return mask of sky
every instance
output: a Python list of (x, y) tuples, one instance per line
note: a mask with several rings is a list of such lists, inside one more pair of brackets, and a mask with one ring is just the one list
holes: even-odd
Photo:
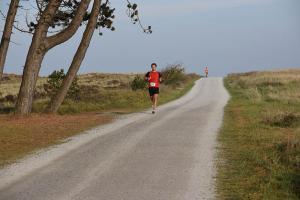
[[(300, 67), (300, 0), (186, 0), (182, 1), (176, 0), (134, 0), (138, 5), (141, 20), (146, 26), (151, 25), (153, 30), (153, 34), (144, 34), (138, 26), (132, 24), (126, 14), (126, 0), (111, 0), (111, 5), (116, 8), (116, 17), (114, 24), (116, 31), (103, 30), (103, 37), (95, 32), (86, 56), (78, 73), (100, 72), (125, 73), (131, 72), (135, 73), (149, 71), (151, 62), (156, 62), (159, 70), (169, 64), (180, 63), (184, 65), (187, 72), (203, 74), (205, 66), (208, 66), (210, 76), (225, 76), (229, 73), (242, 72), (257, 70), (267, 70)], [(44, 76), (49, 74), (53, 71), (61, 68), (68, 69), (81, 38), (83, 30), (81, 28), (74, 37), (67, 42), (49, 51), (44, 59), (40, 73)], [(5, 73), (22, 73), (27, 53), (31, 40), (31, 35), (14, 31), (9, 51), (5, 68)], [(6, 13), (8, 0), (0, 0), (0, 9)], [(17, 15), (21, 25), (25, 20), (24, 12)], [(4, 22), (3, 19), (0, 23), (0, 30), (3, 30)]]

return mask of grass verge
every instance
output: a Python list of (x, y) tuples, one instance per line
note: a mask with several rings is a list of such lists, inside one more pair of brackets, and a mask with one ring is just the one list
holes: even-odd
[[(59, 114), (65, 114), (87, 112), (91, 112), (95, 111), (100, 112), (105, 112), (111, 110), (118, 110), (127, 113), (133, 112), (145, 109), (151, 105), (147, 89), (140, 90), (134, 91), (128, 88), (129, 89), (115, 89), (103, 90), (93, 93), (86, 94), (83, 100), (78, 102), (70, 100), (66, 100), (59, 110)], [(184, 95), (187, 91), (191, 89), (194, 84), (195, 79), (190, 79), (179, 87), (168, 86), (163, 84), (160, 89), (159, 102), (160, 105), (176, 99)], [(46, 105), (43, 101), (40, 105), (36, 104), (35, 106), (36, 110), (42, 110), (44, 109), (39, 107)]]
[(0, 134), (0, 168), (4, 166), (12, 163), (23, 157), (27, 154), (36, 150), (47, 147), (51, 145), (60, 143), (64, 139), (77, 134), (85, 130), (95, 126), (111, 122), (112, 120), (112, 116), (107, 115), (99, 115), (92, 113), (85, 113), (87, 114), (67, 115), (56, 115), (36, 114), (26, 117), (19, 117), (11, 115), (9, 116), (0, 116), (1, 131)]
[(299, 87), (300, 83), (300, 69), (288, 70), (266, 72), (255, 72), (240, 74), (231, 74), (224, 81), (226, 87), (231, 95), (231, 99), (225, 109), (225, 113), (223, 126), (218, 137), (219, 143), (219, 156), (217, 178), (217, 193), (219, 199), (276, 199), (280, 200), (285, 199), (300, 199), (300, 193), (300, 91)]

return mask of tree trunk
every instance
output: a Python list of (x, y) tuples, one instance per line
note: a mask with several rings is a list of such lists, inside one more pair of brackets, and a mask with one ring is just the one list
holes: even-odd
[(70, 25), (65, 29), (61, 32), (55, 35), (47, 37), (47, 32), (55, 14), (61, 4), (62, 0), (50, 0), (39, 21), (33, 37), (31, 45), (27, 55), (27, 57), (23, 73), (22, 81), (20, 89), (16, 106), (16, 113), (19, 114), (25, 115), (30, 113), (32, 108), (35, 87), (42, 61), (47, 51), (56, 46), (66, 41), (72, 37), (75, 33), (79, 27), (81, 23), (91, 0), (82, 0)]
[(31, 112), (34, 94), (35, 86), (39, 72), (40, 67), (44, 56), (46, 52), (37, 52), (35, 51), (34, 53), (27, 57), (27, 58), (23, 73), (21, 86), (19, 92), (18, 98), (16, 106), (16, 113), (19, 114), (28, 114)]
[(36, 29), (34, 33), (30, 47), (27, 56), (23, 72), (22, 81), (20, 88), (16, 106), (16, 114), (28, 114), (31, 112), (36, 81), (38, 76), (42, 61), (47, 51), (45, 40), (49, 26), (55, 13), (56, 13), (62, 0), (53, 0), (49, 2), (49, 3), (43, 13), (39, 21)]
[(1, 81), (3, 73), (5, 63), (8, 49), (12, 32), (15, 18), (18, 9), (19, 1), (20, 0), (11, 0), (11, 1), (7, 15), (4, 29), (1, 41), (0, 48), (0, 81)]
[(64, 100), (71, 85), (80, 67), (85, 56), (86, 52), (88, 48), (97, 24), (97, 20), (100, 10), (101, 1), (95, 0), (93, 6), (91, 13), (91, 15), (86, 28), (83, 34), (83, 36), (79, 46), (74, 56), (70, 67), (62, 83), (62, 85), (58, 92), (51, 101), (49, 105), (48, 112), (52, 113), (57, 112), (58, 109)]

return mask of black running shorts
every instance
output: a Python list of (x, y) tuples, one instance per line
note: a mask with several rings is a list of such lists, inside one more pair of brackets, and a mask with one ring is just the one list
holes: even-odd
[(155, 87), (149, 87), (149, 92), (150, 96), (153, 96), (155, 94), (159, 94), (159, 88)]

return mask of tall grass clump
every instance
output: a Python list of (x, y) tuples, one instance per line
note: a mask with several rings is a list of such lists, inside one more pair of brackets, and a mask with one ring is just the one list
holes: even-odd
[(187, 80), (187, 76), (185, 72), (185, 69), (182, 64), (173, 64), (169, 65), (161, 70), (162, 77), (163, 79), (163, 83), (166, 85), (178, 86), (179, 85)]

